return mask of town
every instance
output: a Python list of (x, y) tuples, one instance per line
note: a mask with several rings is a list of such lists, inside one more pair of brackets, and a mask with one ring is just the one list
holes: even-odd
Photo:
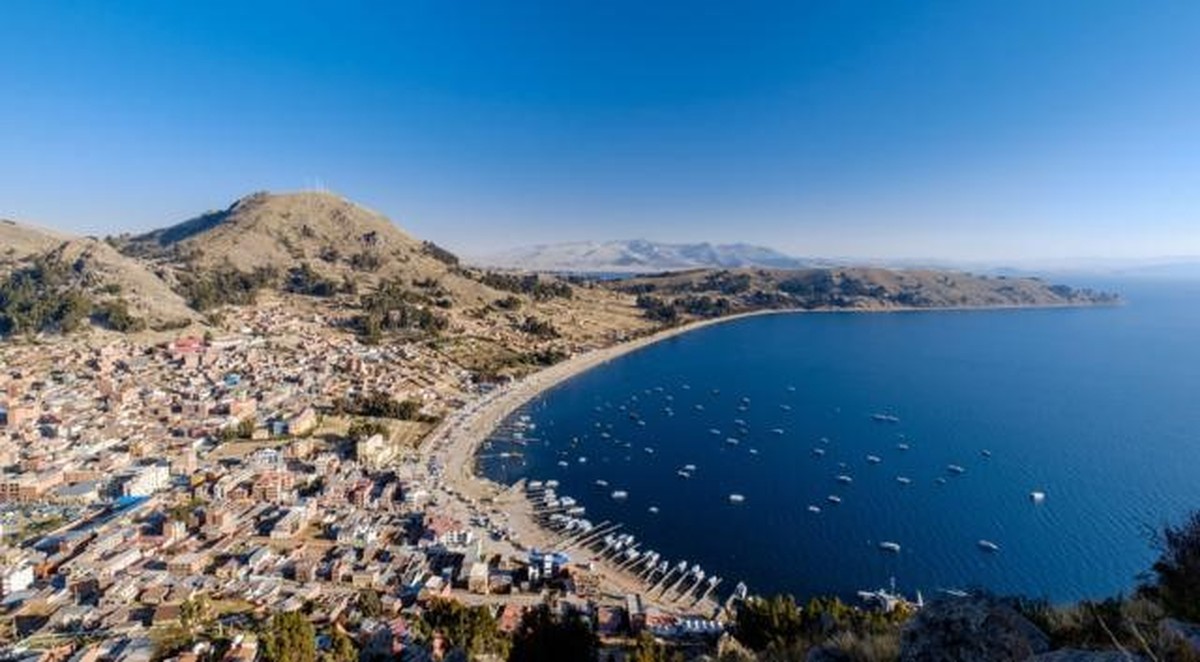
[[(114, 334), (88, 343), (63, 338), (4, 345), (0, 387), (0, 455), (7, 470), (0, 479), (0, 504), (4, 544), (0, 581), (6, 658), (58, 660), (210, 659), (220, 631), (223, 659), (254, 660), (257, 654), (256, 624), (263, 615), (301, 611), (323, 632), (347, 630), (358, 650), (414, 659), (441, 656), (426, 636), (415, 641), (413, 624), (430, 604), (448, 600), (486, 610), (501, 633), (515, 632), (527, 611), (542, 604), (584, 622), (618, 651), (642, 630), (683, 643), (712, 644), (723, 629), (710, 602), (662, 605), (603, 583), (585, 547), (571, 555), (533, 548), (504, 512), (445, 481), (445, 445), (421, 439), (452, 437), (458, 411), (507, 387), (477, 382), (418, 342), (371, 346), (290, 313), (283, 304), (231, 309), (226, 331), (146, 342)], [(197, 629), (196, 604), (203, 604), (204, 630)]]

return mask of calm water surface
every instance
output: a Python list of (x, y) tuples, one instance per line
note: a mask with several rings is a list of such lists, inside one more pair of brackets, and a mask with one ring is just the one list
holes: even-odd
[[(883, 586), (893, 575), (904, 592), (974, 587), (1068, 600), (1127, 592), (1155, 557), (1146, 530), (1178, 519), (1200, 499), (1200, 283), (1136, 283), (1115, 286), (1129, 299), (1125, 306), (1106, 308), (876, 314), (806, 314), (763, 316), (701, 329), (632, 353), (548, 391), (521, 411), (538, 425), (521, 444), (501, 432), (479, 453), (482, 472), (507, 483), (523, 478), (560, 480), (559, 493), (581, 500), (591, 521), (617, 520), (650, 547), (724, 577), (728, 588), (741, 579), (754, 591), (853, 595), (855, 590)], [(901, 544), (899, 555), (879, 550), (881, 540)], [(897, 415), (899, 424), (871, 420), (875, 412)], [(997, 554), (979, 550), (981, 538), (1001, 546)], [(687, 463), (698, 467), (690, 479), (675, 473)], [(1034, 489), (1048, 495), (1040, 506), (1029, 500)], [(615, 489), (629, 491), (624, 502), (609, 498)], [(732, 493), (745, 495), (740, 506), (729, 502)]]

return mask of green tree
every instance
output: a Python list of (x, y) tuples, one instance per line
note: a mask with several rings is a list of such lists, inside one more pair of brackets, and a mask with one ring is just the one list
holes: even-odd
[(339, 627), (334, 627), (331, 633), (330, 649), (322, 655), (322, 662), (354, 662), (358, 660), (359, 654), (357, 647), (352, 639)]
[(266, 662), (316, 662), (317, 658), (314, 628), (300, 612), (276, 613), (267, 624), (261, 636), (263, 656)]
[(378, 618), (383, 612), (383, 605), (379, 594), (376, 590), (369, 588), (364, 588), (359, 591), (356, 600), (356, 604), (359, 610), (365, 617), (372, 618)]
[(509, 658), (509, 662), (555, 662), (566, 660), (584, 662), (596, 659), (598, 641), (589, 623), (574, 615), (556, 617), (547, 605), (541, 605), (526, 613), (514, 637), (512, 649)]
[(460, 649), (472, 656), (493, 655), (503, 657), (509, 650), (509, 640), (500, 630), (490, 610), (482, 606), (468, 607), (457, 601), (438, 599), (430, 602), (421, 616), (423, 627), (428, 633), (440, 632), (451, 648)]
[(678, 651), (671, 651), (668, 647), (646, 632), (642, 632), (637, 638), (634, 648), (629, 657), (629, 662), (682, 662), (684, 655)]
[(1184, 523), (1178, 526), (1165, 526), (1158, 538), (1160, 556), (1152, 567), (1157, 582), (1143, 590), (1158, 601), (1168, 613), (1185, 620), (1200, 621), (1200, 510), (1192, 513)]

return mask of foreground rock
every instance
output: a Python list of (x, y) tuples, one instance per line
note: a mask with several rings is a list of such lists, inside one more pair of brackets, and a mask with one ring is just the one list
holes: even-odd
[(960, 599), (948, 599), (934, 603), (923, 610), (902, 630), (900, 659), (904, 662), (954, 662), (964, 660), (979, 662), (1009, 662), (1015, 660), (1025, 660), (1049, 650), (1049, 638), (1027, 619), (1008, 606), (988, 598), (972, 597)]

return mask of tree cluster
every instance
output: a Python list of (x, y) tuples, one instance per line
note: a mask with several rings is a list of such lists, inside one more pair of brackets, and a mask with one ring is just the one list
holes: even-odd
[(200, 275), (182, 274), (179, 279), (178, 290), (194, 310), (203, 311), (223, 305), (246, 305), (255, 303), (258, 289), (276, 285), (279, 279), (277, 269), (267, 266), (258, 267), (248, 272), (241, 271), (228, 262)]
[(538, 274), (512, 274), (487, 271), (479, 277), (479, 282), (494, 289), (527, 295), (538, 301), (544, 301), (556, 298), (570, 298), (574, 295), (570, 285), (557, 279), (551, 280), (543, 280)]
[(49, 257), (42, 257), (0, 279), (0, 336), (43, 332), (58, 333), (70, 333), (78, 330), (89, 320), (99, 325), (118, 331), (137, 331), (145, 328), (145, 321), (132, 315), (125, 300), (118, 297), (95, 303), (83, 290), (76, 279), (82, 266), (71, 267)]
[(420, 416), (421, 402), (414, 400), (398, 400), (385, 393), (377, 391), (366, 395), (352, 395), (338, 399), (334, 404), (334, 413), (341, 415), (347, 415), (405, 420), (418, 420)]
[(385, 331), (399, 331), (435, 333), (445, 330), (449, 322), (445, 315), (430, 309), (431, 302), (428, 297), (409, 289), (400, 280), (382, 282), (377, 289), (371, 293), (360, 296), (360, 307), (362, 312), (358, 319), (358, 328), (368, 342), (378, 342)]
[(441, 634), (451, 649), (461, 649), (474, 659), (480, 656), (490, 655), (503, 658), (508, 654), (510, 641), (499, 629), (498, 625), (490, 610), (485, 606), (468, 607), (457, 601), (451, 600), (435, 599), (428, 604), (421, 615), (422, 629), (429, 634), (436, 632)]

